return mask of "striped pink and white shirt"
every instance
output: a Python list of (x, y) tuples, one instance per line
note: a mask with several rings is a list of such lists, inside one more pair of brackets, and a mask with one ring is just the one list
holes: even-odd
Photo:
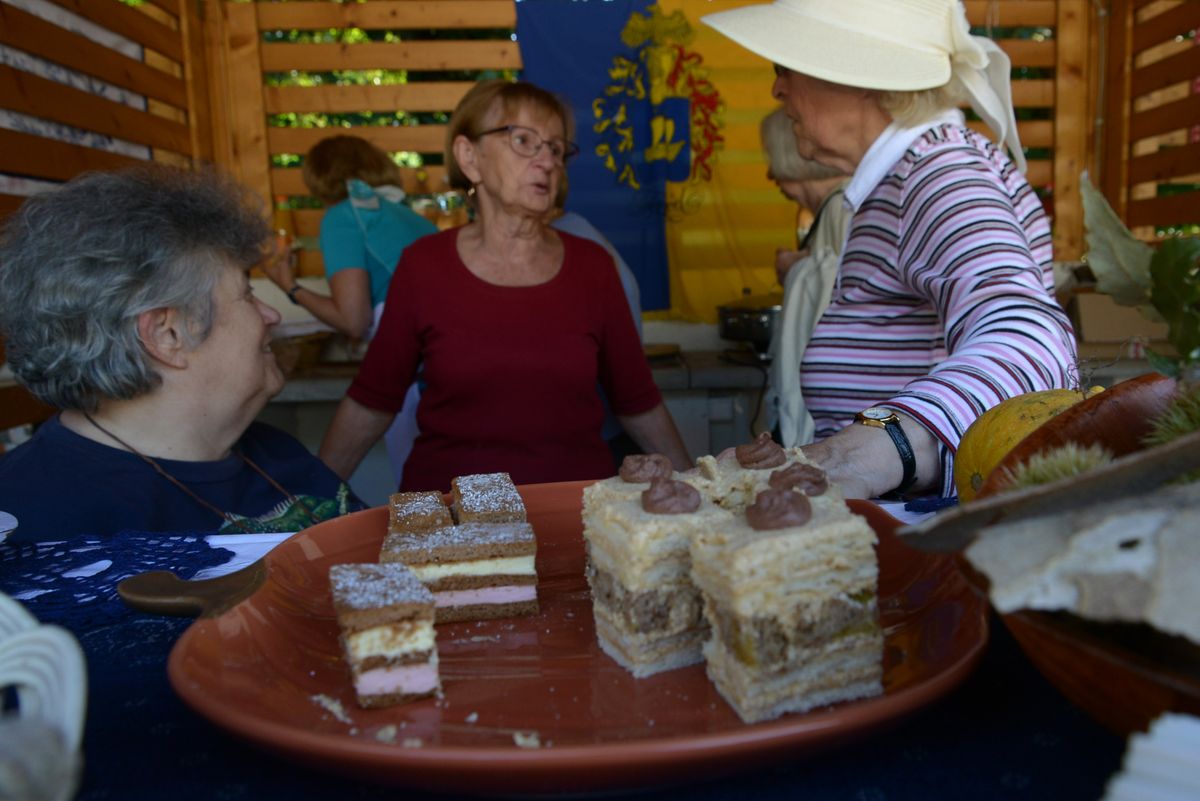
[(964, 430), (978, 415), (1002, 400), (1025, 392), (1071, 385), (1075, 374), (1076, 344), (1070, 321), (1053, 296), (1051, 229), (1039, 200), (1025, 178), (989, 140), (963, 126), (957, 111), (919, 129), (889, 128), (870, 149), (845, 192), (853, 214), (831, 304), (816, 326), (801, 365), (803, 394), (816, 423), (817, 440), (850, 424), (856, 411), (878, 404), (911, 416), (933, 433), (940, 442), (943, 495), (953, 495), (952, 459)]

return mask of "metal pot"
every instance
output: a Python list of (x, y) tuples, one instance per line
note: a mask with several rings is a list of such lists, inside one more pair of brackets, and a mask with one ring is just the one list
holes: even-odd
[(719, 334), (722, 338), (750, 344), (757, 353), (764, 356), (768, 353), (772, 339), (773, 331), (782, 312), (782, 294), (769, 294), (765, 295), (748, 295), (718, 307), (719, 323)]

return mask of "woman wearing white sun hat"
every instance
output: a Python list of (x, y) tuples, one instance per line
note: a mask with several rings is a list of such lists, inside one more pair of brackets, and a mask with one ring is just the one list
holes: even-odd
[[(1050, 222), (1022, 173), (1025, 166), (1011, 100), (1008, 57), (991, 41), (971, 35), (960, 0), (778, 0), (709, 15), (701, 20), (776, 66), (772, 92), (793, 119), (800, 155), (852, 174), (844, 198), (852, 217), (831, 303), (813, 332), (801, 366), (801, 387), (816, 424), (816, 442), (805, 451), (854, 497), (873, 497), (893, 492), (954, 494), (952, 460), (963, 431), (980, 413), (1010, 396), (1071, 384), (1077, 350), (1070, 322), (1053, 297)], [(958, 102), (967, 101), (992, 130), (1001, 147), (966, 127)]]

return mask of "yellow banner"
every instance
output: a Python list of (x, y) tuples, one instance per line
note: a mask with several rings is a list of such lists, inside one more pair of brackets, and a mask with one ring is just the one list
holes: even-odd
[(714, 152), (711, 180), (667, 183), (668, 216), (666, 226), (671, 286), (671, 311), (647, 314), (647, 318), (717, 322), (716, 307), (745, 295), (782, 291), (774, 276), (774, 255), (776, 248), (795, 248), (797, 205), (783, 198), (767, 176), (767, 165), (760, 146), (759, 123), (777, 104), (770, 95), (774, 77), (770, 64), (698, 21), (701, 16), (750, 4), (750, 0), (660, 0), (658, 7), (665, 18), (681, 12), (693, 33), (686, 49), (700, 56), (700, 69), (719, 94), (722, 103), (720, 141)]

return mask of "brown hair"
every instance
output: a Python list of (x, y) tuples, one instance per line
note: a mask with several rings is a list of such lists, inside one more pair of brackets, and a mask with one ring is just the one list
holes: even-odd
[(335, 204), (347, 197), (346, 180), (356, 178), (372, 186), (391, 184), (399, 186), (401, 182), (400, 170), (389, 155), (364, 139), (349, 135), (338, 135), (321, 140), (309, 150), (304, 159), (302, 175), (307, 188), (327, 206)]
[[(445, 163), (449, 185), (453, 188), (466, 191), (472, 188), (471, 182), (462, 171), (453, 152), (453, 145), (456, 138), (461, 135), (473, 140), (490, 127), (515, 115), (518, 109), (524, 107), (561, 119), (565, 138), (569, 141), (573, 135), (573, 120), (569, 108), (555, 95), (533, 84), (521, 81), (511, 82), (501, 79), (478, 82), (459, 102), (450, 119), (447, 129), (445, 148)], [(501, 112), (497, 120), (494, 115), (497, 109)]]

